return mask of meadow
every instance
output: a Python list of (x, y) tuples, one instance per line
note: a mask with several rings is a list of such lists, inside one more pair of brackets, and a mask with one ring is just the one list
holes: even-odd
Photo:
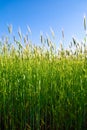
[[(13, 36), (14, 42), (10, 44), (10, 39), (7, 37), (2, 38), (0, 42), (0, 130), (86, 130), (87, 128), (87, 53), (86, 34), (84, 37), (83, 42), (80, 43), (73, 37), (68, 49), (65, 50), (61, 42), (59, 49), (58, 49), (53, 41), (49, 37), (40, 36), (41, 41), (41, 45), (33, 45), (29, 39), (28, 35), (22, 36), (20, 30), (18, 33), (19, 37), (19, 41)], [(84, 28), (86, 31), (86, 22), (84, 18)], [(8, 27), (9, 33), (12, 33), (11, 27)], [(53, 37), (55, 36), (51, 29)]]

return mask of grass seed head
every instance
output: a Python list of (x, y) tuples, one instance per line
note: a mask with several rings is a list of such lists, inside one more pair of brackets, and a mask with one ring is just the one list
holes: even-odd
[(51, 26), (50, 29), (53, 39), (54, 37), (55, 39), (55, 34), (53, 29), (52, 28)]
[(20, 27), (18, 29), (18, 34), (20, 38), (21, 39), (22, 39), (22, 35)]
[(73, 42), (76, 47), (76, 40), (73, 36), (72, 38)]
[(86, 32), (86, 16), (84, 14), (84, 29)]
[(28, 24), (27, 26), (27, 29), (30, 34), (32, 33), (30, 28)]
[(62, 37), (64, 40), (64, 30), (62, 28)]
[(8, 26), (8, 31), (11, 35), (12, 31), (13, 28), (11, 24), (6, 26)]

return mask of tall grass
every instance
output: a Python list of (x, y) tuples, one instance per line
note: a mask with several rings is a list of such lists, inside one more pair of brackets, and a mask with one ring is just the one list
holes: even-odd
[[(41, 34), (41, 46), (36, 46), (32, 44), (27, 35), (23, 37), (20, 28), (19, 31), (19, 42), (14, 36), (14, 44), (10, 44), (9, 37), (8, 40), (5, 36), (4, 41), (2, 38), (0, 49), (0, 130), (83, 130), (87, 130), (87, 54), (86, 35), (83, 43), (78, 43), (75, 38), (73, 38), (69, 49), (64, 49), (61, 43), (60, 48), (58, 51), (51, 39), (47, 37), (45, 39)], [(12, 25), (8, 29), (10, 34), (12, 32)], [(55, 35), (51, 27), (51, 32)], [(27, 30), (30, 30), (29, 26)], [(86, 30), (86, 24), (85, 27)]]

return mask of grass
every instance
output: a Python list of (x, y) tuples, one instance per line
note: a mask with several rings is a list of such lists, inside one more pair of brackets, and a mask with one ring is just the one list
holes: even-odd
[[(63, 48), (62, 43), (59, 51), (57, 49), (51, 40), (47, 37), (45, 38), (41, 35), (41, 46), (37, 46), (33, 45), (27, 37), (23, 37), (20, 30), (18, 34), (20, 39), (18, 42), (14, 36), (14, 44), (10, 44), (10, 41), (6, 37), (1, 41), (0, 52), (0, 130), (83, 130), (87, 130), (87, 54), (86, 35), (83, 43), (78, 43), (75, 38), (73, 38), (69, 49), (67, 50)], [(12, 33), (12, 26), (9, 26), (9, 33)], [(54, 33), (52, 29), (51, 30), (54, 38)], [(20, 41), (23, 41), (24, 46), (22, 45)], [(85, 19), (84, 23), (87, 21)], [(86, 24), (85, 27), (86, 30)]]

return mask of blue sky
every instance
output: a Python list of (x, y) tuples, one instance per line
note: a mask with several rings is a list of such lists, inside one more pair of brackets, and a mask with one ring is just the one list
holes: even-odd
[(61, 32), (62, 28), (64, 30), (65, 38), (65, 45), (69, 43), (68, 42), (72, 40), (72, 36), (75, 36), (76, 38), (81, 40), (82, 39), (84, 35), (84, 30), (83, 21), (84, 13), (86, 16), (87, 12), (87, 0), (0, 0), (0, 36), (4, 35), (2, 34), (7, 34), (7, 24), (12, 24), (13, 26), (13, 31), (17, 36), (17, 30), (19, 26), (24, 34), (25, 34), (27, 30), (26, 25), (29, 25), (31, 29), (32, 33), (32, 37), (31, 35), (30, 37), (35, 44), (39, 43), (40, 36), (40, 32), (44, 32), (44, 36), (46, 32), (47, 33), (50, 35), (50, 29), (48, 28), (52, 27), (55, 33), (56, 39), (56, 44), (60, 44), (59, 43), (62, 38)]

